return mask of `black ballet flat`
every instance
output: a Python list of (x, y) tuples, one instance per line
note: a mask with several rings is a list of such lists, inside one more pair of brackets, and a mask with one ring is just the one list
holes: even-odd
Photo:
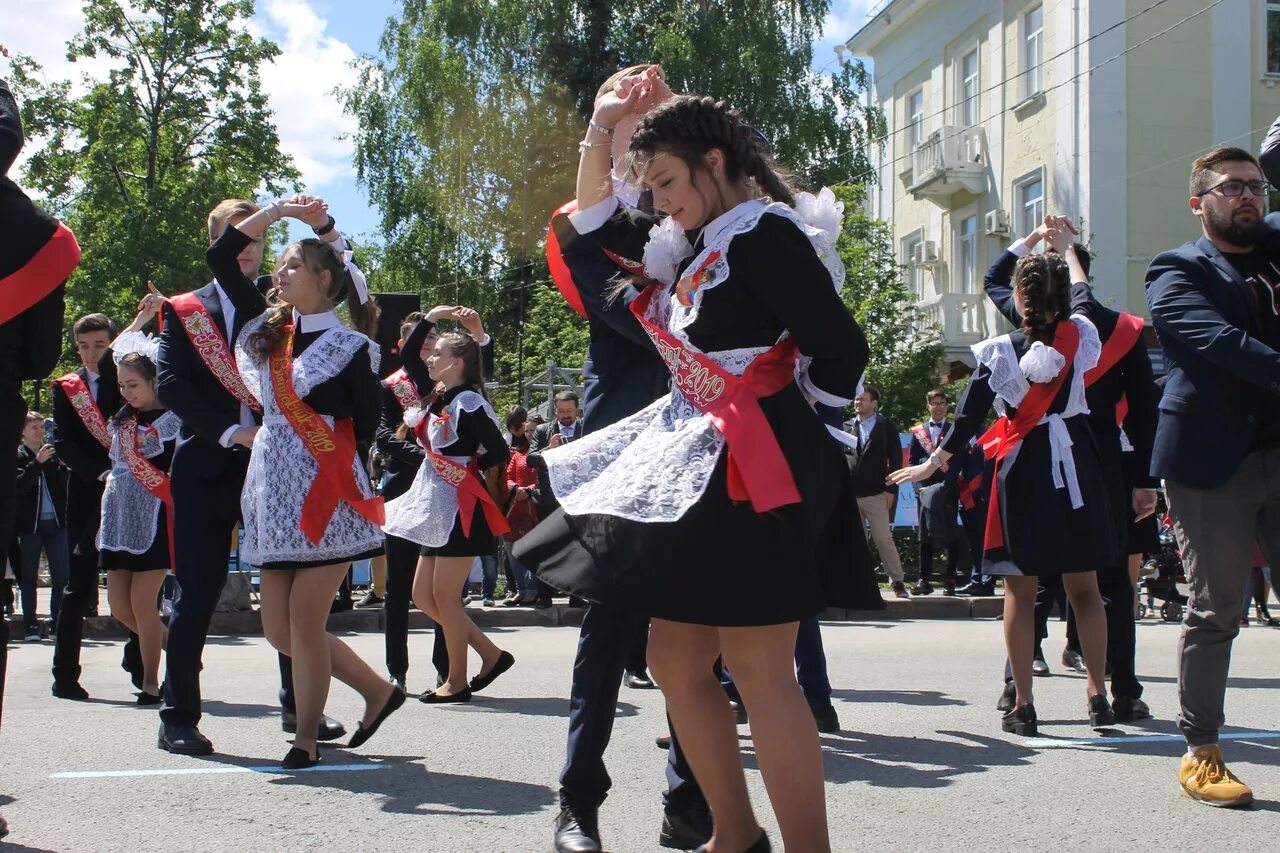
[(297, 770), (309, 768), (318, 765), (321, 761), (318, 749), (315, 757), (312, 757), (309, 753), (302, 749), (297, 747), (292, 747), (280, 764), (284, 769), (293, 770)]
[(149, 693), (144, 690), (137, 694), (136, 705), (141, 706), (153, 706), (162, 704), (164, 697), (160, 694), (153, 694)]
[(473, 693), (472, 687), (466, 687), (457, 693), (445, 695), (436, 692), (424, 693), (419, 697), (419, 701), (428, 704), (465, 703), (471, 701)]
[[(743, 852), (745, 853), (772, 853), (772, 848), (766, 832), (762, 831), (758, 840)], [(704, 844), (694, 849), (693, 853), (706, 853), (709, 848)]]
[(357, 723), (357, 730), (352, 735), (348, 744), (348, 748), (356, 748), (368, 741), (388, 717), (402, 706), (405, 700), (405, 694), (400, 688), (396, 687), (371, 725), (366, 729), (362, 723)]
[(473, 693), (480, 692), (513, 666), (515, 661), (513, 655), (506, 651), (502, 652), (487, 674), (474, 676), (469, 683), (469, 690)]

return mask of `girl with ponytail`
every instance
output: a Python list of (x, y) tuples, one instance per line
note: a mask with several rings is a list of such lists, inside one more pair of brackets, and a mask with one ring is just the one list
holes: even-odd
[[(343, 642), (325, 631), (330, 605), (352, 561), (382, 552), (382, 500), (373, 496), (363, 463), (379, 421), (378, 347), (371, 338), (378, 309), (342, 235), (333, 228), (332, 217), (317, 235), (288, 245), (277, 264), (263, 312), (244, 323), (236, 343), (236, 364), (247, 389), (260, 405), (262, 424), (254, 436), (241, 502), (245, 531), (239, 547), (242, 559), (262, 569), (261, 591), (264, 634), (277, 650), (292, 658), (297, 710), (297, 734), (283, 764), (293, 769), (320, 762), (315, 740), (333, 676), (360, 692), (366, 702), (363, 718), (349, 745), (365, 743), (385, 718), (404, 702), (404, 692), (382, 679)], [(208, 264), (238, 310), (264, 305), (254, 283), (240, 268), (237, 257), (282, 216), (313, 221), (327, 209), (322, 199), (297, 196), (271, 203), (225, 231), (207, 250)], [(345, 300), (354, 329), (344, 325), (333, 309)]]
[[(815, 721), (793, 676), (797, 623), (847, 599), (850, 572), (870, 569), (861, 537), (842, 535), (856, 511), (841, 450), (812, 405), (845, 406), (853, 397), (868, 357), (867, 341), (838, 295), (845, 274), (834, 247), (843, 216), (831, 193), (797, 193), (774, 163), (762, 136), (722, 101), (706, 96), (668, 96), (644, 75), (600, 97), (581, 148), (575, 230), (625, 259), (643, 256), (644, 276), (651, 281), (629, 308), (672, 372), (671, 392), (635, 414), (542, 455), (560, 508), (519, 541), (515, 555), (549, 583), (569, 593), (652, 617), (648, 657), (686, 754), (714, 815), (713, 848), (726, 853), (772, 849), (749, 805), (732, 715), (712, 668), (722, 656), (752, 712), (756, 753), (787, 850), (829, 851), (823, 773)], [(642, 114), (628, 145), (632, 173), (652, 195), (654, 215), (618, 204), (610, 177), (612, 136), (634, 114)]]

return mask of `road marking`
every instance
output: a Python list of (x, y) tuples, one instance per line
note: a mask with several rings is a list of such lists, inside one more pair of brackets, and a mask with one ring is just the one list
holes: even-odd
[[(1027, 746), (1052, 748), (1059, 747), (1137, 743), (1186, 742), (1181, 734), (1159, 734), (1153, 735), (1120, 736), (1071, 739), (1062, 739), (1049, 737), (1029, 738), (1022, 742)], [(1259, 731), (1221, 734), (1219, 740), (1255, 740), (1280, 738), (1280, 731)]]
[(286, 774), (317, 772), (360, 772), (386, 769), (386, 764), (342, 764), (326, 765), (322, 764), (318, 766), (294, 770), (289, 770), (277, 765), (247, 766), (224, 766), (201, 768), (166, 768), (134, 770), (80, 771), (62, 772), (51, 774), (51, 778), (59, 779), (113, 778), (160, 776), (210, 775), (243, 773)]

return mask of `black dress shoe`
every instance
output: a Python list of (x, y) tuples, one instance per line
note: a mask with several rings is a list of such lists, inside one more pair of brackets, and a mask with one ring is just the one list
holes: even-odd
[(553, 607), (553, 601), (549, 598), (538, 597), (534, 603), (534, 608), (540, 610), (549, 609)]
[(711, 812), (704, 801), (683, 807), (677, 807), (669, 803), (665, 806), (662, 825), (659, 836), (659, 842), (662, 847), (681, 850), (690, 850), (704, 844), (710, 839), (713, 828)]
[(474, 676), (469, 683), (468, 690), (473, 693), (480, 692), (513, 666), (515, 661), (513, 655), (506, 651), (501, 651), (498, 659), (486, 674)]
[(1112, 710), (1117, 722), (1132, 722), (1153, 717), (1147, 704), (1140, 699), (1127, 697), (1117, 697), (1112, 704)]
[[(766, 833), (762, 831), (760, 838), (757, 841), (744, 851), (744, 853), (772, 853), (772, 848)], [(704, 844), (695, 848), (694, 853), (707, 853), (707, 849)]]
[(1016, 686), (1013, 681), (1007, 681), (1003, 689), (1001, 695), (996, 707), (999, 712), (1006, 713), (1012, 710), (1016, 705)]
[(1098, 729), (1114, 726), (1117, 722), (1117, 718), (1105, 696), (1100, 693), (1090, 698), (1087, 704), (1091, 728)]
[(1069, 648), (1065, 648), (1062, 655), (1062, 662), (1064, 666), (1079, 673), (1084, 673), (1088, 671), (1081, 653)]
[(566, 806), (562, 806), (555, 822), (554, 849), (557, 853), (601, 853), (602, 849), (600, 839), (597, 820), (597, 811)]
[(956, 594), (956, 588), (953, 582), (948, 581), (944, 582), (943, 591), (943, 596), (954, 597)]
[(125, 643), (122, 655), (121, 668), (129, 674), (133, 685), (138, 690), (143, 690), (144, 671), (136, 640), (131, 640)]
[(280, 764), (284, 769), (293, 770), (304, 769), (318, 765), (321, 760), (318, 750), (316, 756), (312, 757), (308, 752), (298, 747), (295, 747), (290, 749)]
[(210, 740), (198, 731), (197, 727), (189, 725), (172, 725), (161, 723), (158, 738), (158, 748), (175, 754), (190, 755), (208, 755), (214, 753), (214, 748)]
[(1002, 731), (1022, 736), (1034, 737), (1038, 735), (1038, 723), (1034, 705), (1028, 704), (1012, 710), (1005, 714), (1002, 719)]
[(384, 721), (393, 713), (402, 706), (405, 700), (405, 693), (397, 688), (393, 688), (391, 694), (378, 714), (368, 728), (365, 728), (362, 722), (357, 724), (357, 729), (350, 739), (348, 748), (355, 748), (362, 745), (370, 739)]
[(162, 694), (152, 694), (143, 690), (137, 694), (136, 704), (139, 706), (153, 706), (162, 704), (163, 700)]
[(391, 676), (390, 681), (403, 692), (407, 692), (406, 681), (406, 676)]
[(628, 671), (624, 678), (624, 684), (628, 687), (634, 689), (654, 689), (656, 685), (651, 679), (645, 671)]
[(833, 706), (829, 705), (824, 710), (814, 710), (813, 714), (817, 728), (820, 733), (835, 733), (840, 731), (840, 725), (838, 715)]
[(1049, 676), (1051, 673), (1046, 661), (1042, 657), (1038, 656), (1033, 659), (1032, 666), (1032, 672), (1033, 676), (1042, 677)]
[(473, 689), (469, 686), (456, 693), (450, 694), (440, 694), (434, 691), (429, 693), (424, 693), (419, 696), (419, 701), (426, 704), (466, 703), (471, 701), (473, 696)]
[[(323, 741), (330, 741), (342, 738), (347, 733), (344, 725), (328, 716), (322, 715), (318, 726), (317, 739)], [(282, 724), (282, 730), (286, 733), (295, 734), (297, 730), (297, 713), (283, 708), (281, 718)]]
[(932, 594), (933, 588), (931, 585), (921, 582), (911, 589), (910, 591), (913, 596), (923, 596)]
[(52, 695), (56, 698), (79, 701), (83, 701), (89, 698), (87, 691), (76, 682), (55, 682), (52, 687)]
[(989, 597), (994, 595), (994, 583), (990, 584), (984, 584), (980, 582), (971, 582), (955, 590), (957, 595), (980, 597)]

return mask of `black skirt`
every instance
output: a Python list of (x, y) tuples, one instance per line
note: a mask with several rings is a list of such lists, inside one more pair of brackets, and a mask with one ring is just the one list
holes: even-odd
[(425, 557), (463, 557), (490, 556), (494, 554), (496, 549), (496, 539), (489, 526), (481, 507), (476, 505), (471, 522), (470, 536), (464, 535), (460, 516), (456, 517), (448, 540), (443, 546), (421, 546), (419, 555)]
[(703, 497), (675, 522), (639, 522), (603, 514), (568, 515), (558, 509), (515, 545), (515, 556), (547, 583), (567, 593), (670, 621), (716, 626), (748, 626), (780, 624), (818, 615), (827, 607), (883, 608), (863, 536), (855, 534), (856, 506), (849, 469), (842, 451), (794, 385), (760, 403), (790, 466), (803, 501), (760, 515), (747, 502), (730, 500), (727, 490), (727, 454), (721, 454)]
[(382, 554), (384, 550), (382, 546), (351, 555), (314, 560), (300, 561), (286, 561), (268, 562), (258, 568), (264, 571), (300, 570), (368, 559)]
[(136, 554), (126, 551), (100, 549), (100, 568), (107, 571), (117, 570), (121, 571), (140, 572), (171, 569), (171, 563), (166, 509), (162, 504), (158, 511), (157, 532), (154, 541), (146, 551), (140, 554)]

